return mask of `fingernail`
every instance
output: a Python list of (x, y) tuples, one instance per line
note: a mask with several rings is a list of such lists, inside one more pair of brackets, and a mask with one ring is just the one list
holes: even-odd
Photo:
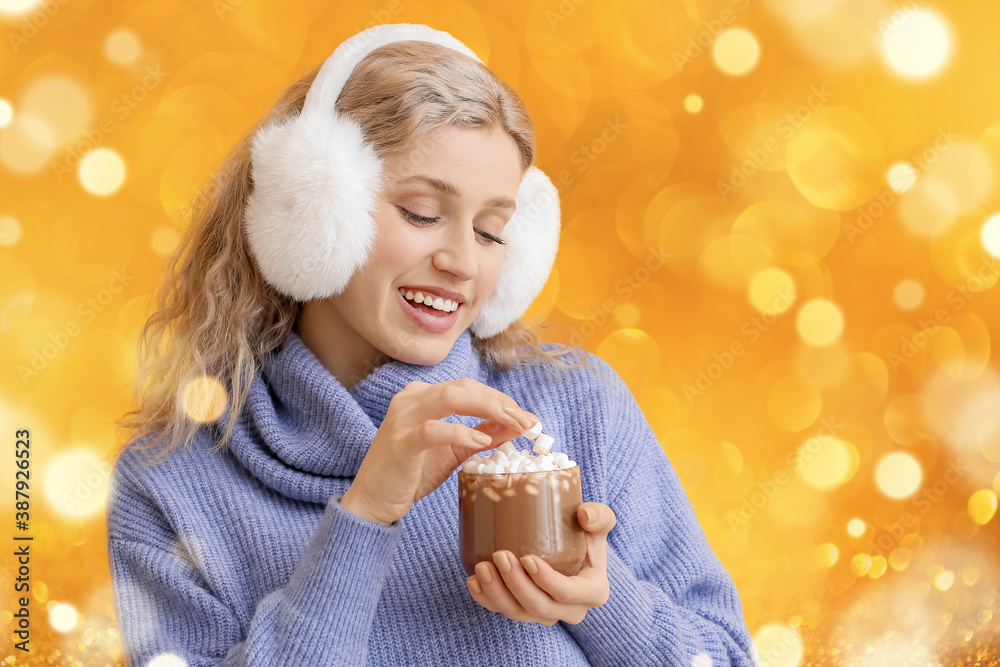
[(530, 556), (524, 556), (519, 559), (522, 565), (529, 574), (534, 575), (538, 573), (538, 569), (534, 561)]
[(594, 521), (596, 517), (595, 513), (592, 509), (588, 508), (584, 508), (584, 512), (587, 518), (588, 525)]
[(475, 568), (480, 579), (484, 584), (489, 585), (492, 581), (492, 576), (490, 572), (488, 567), (484, 564), (480, 564)]
[(531, 423), (527, 416), (520, 411), (514, 408), (508, 406), (504, 408), (505, 411), (514, 418), (515, 418), (522, 427), (526, 429), (531, 427)]
[(504, 552), (498, 551), (493, 554), (494, 562), (501, 573), (506, 573), (510, 571), (512, 567)]
[(492, 437), (484, 433), (476, 431), (472, 437), (475, 442), (482, 446), (491, 445), (492, 443)]
[(469, 581), (469, 586), (473, 593), (477, 594), (477, 595), (482, 593), (482, 589), (477, 580), (473, 579)]

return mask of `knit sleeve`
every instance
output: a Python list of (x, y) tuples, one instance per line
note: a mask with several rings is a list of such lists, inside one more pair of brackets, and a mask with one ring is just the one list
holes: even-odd
[(108, 511), (108, 546), (116, 611), (128, 665), (139, 667), (161, 654), (176, 654), (190, 667), (208, 666), (365, 665), (369, 636), (385, 578), (403, 529), (399, 521), (387, 527), (363, 520), (346, 510), (335, 495), (329, 501), (316, 530), (285, 586), (272, 591), (259, 600), (247, 627), (206, 582), (157, 505), (117, 474), (113, 479), (114, 497)]
[(608, 576), (611, 594), (604, 605), (590, 609), (580, 624), (561, 623), (583, 649), (592, 665), (687, 665), (698, 664), (750, 666), (759, 664), (756, 649), (744, 621), (738, 593), (733, 580), (710, 547), (678, 477), (628, 387), (603, 359), (592, 357), (613, 380), (614, 390), (609, 392), (605, 440), (600, 445), (609, 504), (616, 516), (616, 524), (608, 536)]

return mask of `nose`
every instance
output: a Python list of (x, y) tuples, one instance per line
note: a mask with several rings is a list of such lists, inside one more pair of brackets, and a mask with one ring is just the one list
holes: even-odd
[(451, 273), (456, 276), (459, 280), (466, 281), (474, 279), (478, 274), (478, 259), (476, 234), (472, 224), (461, 223), (450, 225), (446, 233), (441, 236), (441, 245), (434, 254), (432, 262), (437, 269)]

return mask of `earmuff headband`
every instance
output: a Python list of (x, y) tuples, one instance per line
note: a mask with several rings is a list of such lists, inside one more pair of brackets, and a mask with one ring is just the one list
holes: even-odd
[[(375, 214), (385, 178), (384, 167), (354, 120), (335, 111), (335, 103), (355, 67), (369, 53), (391, 42), (414, 40), (431, 42), (452, 49), (482, 62), (471, 50), (448, 33), (417, 24), (383, 24), (359, 32), (343, 42), (323, 64), (310, 88), (300, 115), (262, 127), (253, 138), (251, 172), (255, 189), (246, 202), (245, 219), (247, 239), (264, 279), (279, 292), (300, 302), (342, 293), (356, 271), (366, 265), (376, 238)], [(516, 193), (516, 213), (506, 225), (503, 267), (497, 286), (469, 328), (478, 338), (499, 334), (525, 313), (545, 285), (554, 263), (559, 238), (560, 208), (558, 193), (546, 175), (534, 165), (527, 170)]]

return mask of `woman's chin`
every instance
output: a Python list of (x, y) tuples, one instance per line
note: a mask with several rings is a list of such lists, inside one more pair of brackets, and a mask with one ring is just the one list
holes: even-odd
[(435, 365), (445, 359), (455, 344), (457, 337), (452, 331), (442, 334), (428, 334), (424, 336), (417, 335), (410, 338), (407, 345), (401, 347), (398, 352), (391, 355), (395, 360), (414, 365)]

